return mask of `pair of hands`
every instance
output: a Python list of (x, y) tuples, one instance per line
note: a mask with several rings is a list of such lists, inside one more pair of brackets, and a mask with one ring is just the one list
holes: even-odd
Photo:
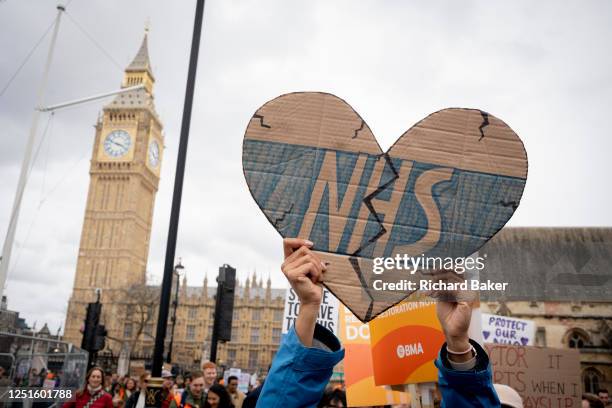
[[(296, 322), (296, 331), (303, 344), (307, 346), (311, 346), (317, 314), (322, 299), (323, 283), (326, 266), (318, 256), (312, 251), (313, 242), (297, 238), (285, 238), (283, 242), (284, 255), (285, 259), (281, 268), (287, 279), (300, 300), (300, 313)], [(451, 302), (437, 301), (437, 315), (444, 332), (448, 347), (452, 350), (465, 350), (470, 349), (468, 331), (471, 318), (471, 305), (466, 302)], [(452, 356), (453, 360), (459, 361), (471, 358), (471, 355), (459, 356)]]

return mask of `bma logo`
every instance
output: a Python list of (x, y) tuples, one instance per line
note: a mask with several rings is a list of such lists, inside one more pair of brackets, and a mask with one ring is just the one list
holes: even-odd
[(404, 357), (408, 357), (414, 355), (420, 354), (424, 354), (422, 344), (419, 342), (413, 344), (401, 345), (401, 344), (397, 346), (396, 351), (398, 358), (403, 359)]

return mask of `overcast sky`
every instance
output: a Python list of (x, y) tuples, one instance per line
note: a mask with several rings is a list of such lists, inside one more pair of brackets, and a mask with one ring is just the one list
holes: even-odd
[[(241, 281), (255, 269), (265, 279), (270, 273), (275, 287), (286, 286), (278, 267), (281, 261), (281, 239), (252, 200), (241, 172), (241, 142), (250, 117), (261, 104), (283, 93), (295, 91), (328, 91), (345, 99), (362, 115), (385, 149), (410, 126), (432, 112), (448, 107), (471, 107), (488, 111), (508, 123), (524, 141), (529, 159), (529, 177), (521, 204), (509, 224), (516, 226), (612, 226), (610, 114), (612, 110), (612, 3), (608, 1), (367, 1), (296, 1), (208, 0), (207, 4), (195, 95), (177, 250), (186, 268), (189, 285), (200, 285), (206, 272), (212, 282), (218, 266), (226, 262), (237, 268)], [(156, 107), (165, 126), (166, 144), (160, 187), (157, 195), (148, 268), (159, 280), (163, 267), (195, 1), (72, 0), (63, 16), (46, 101), (51, 104), (113, 90), (120, 85), (124, 70), (139, 48), (146, 20), (150, 20), (149, 50), (155, 76)], [(11, 309), (20, 311), (30, 324), (47, 322), (53, 331), (62, 325), (73, 282), (89, 179), (88, 171), (96, 118), (106, 100), (56, 112), (43, 139), (49, 115), (42, 115), (38, 143), (43, 140), (27, 186), (6, 291)], [(50, 35), (46, 37), (0, 100), (0, 240), (4, 239)], [(37, 0), (0, 0), (0, 88), (4, 86), (54, 19), (56, 2)], [(84, 28), (99, 45), (95, 45), (78, 27)]]

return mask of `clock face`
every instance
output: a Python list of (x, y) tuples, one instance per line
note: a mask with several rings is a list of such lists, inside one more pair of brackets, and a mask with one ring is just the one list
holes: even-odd
[(156, 141), (152, 141), (149, 145), (148, 156), (150, 165), (155, 168), (158, 166), (159, 162), (159, 145)]
[(115, 157), (122, 157), (128, 152), (131, 145), (131, 138), (128, 132), (121, 130), (114, 130), (107, 135), (104, 141), (104, 150), (108, 156)]

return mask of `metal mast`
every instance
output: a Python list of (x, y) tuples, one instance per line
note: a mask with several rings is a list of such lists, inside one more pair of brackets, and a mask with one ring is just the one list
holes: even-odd
[(11, 254), (15, 236), (21, 203), (30, 169), (33, 149), (41, 113), (39, 109), (43, 104), (48, 81), (50, 68), (53, 57), (57, 37), (62, 14), (65, 10), (65, 6), (59, 4), (56, 9), (58, 10), (50, 45), (46, 61), (41, 85), (38, 92), (37, 102), (34, 112), (28, 140), (22, 164), (16, 192), (11, 215), (2, 251), (2, 255), (0, 263), (0, 298), (3, 293), (7, 277)]

